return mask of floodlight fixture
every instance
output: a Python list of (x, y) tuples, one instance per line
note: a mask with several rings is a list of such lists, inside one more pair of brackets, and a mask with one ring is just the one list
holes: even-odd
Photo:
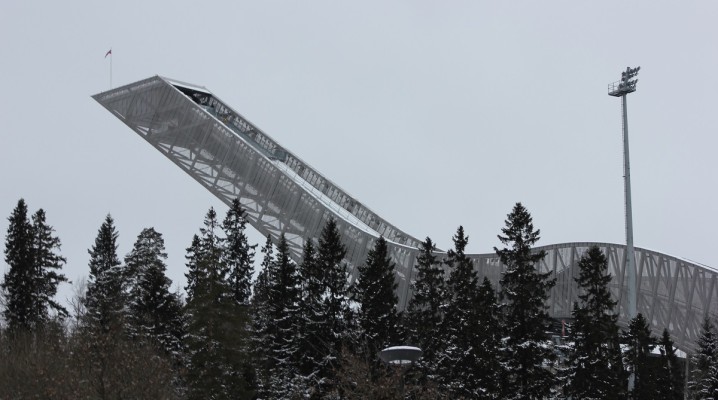
[(608, 94), (615, 97), (621, 97), (636, 90), (637, 79), (632, 79), (637, 76), (637, 75), (640, 70), (640, 65), (639, 67), (633, 68), (627, 67), (626, 70), (621, 73), (621, 80), (616, 82), (610, 83), (608, 86)]

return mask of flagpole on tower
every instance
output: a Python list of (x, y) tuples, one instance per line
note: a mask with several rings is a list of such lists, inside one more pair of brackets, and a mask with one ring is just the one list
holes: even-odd
[(112, 53), (112, 49), (111, 49), (105, 54), (105, 58), (107, 58), (108, 54), (110, 57), (110, 89), (112, 89)]

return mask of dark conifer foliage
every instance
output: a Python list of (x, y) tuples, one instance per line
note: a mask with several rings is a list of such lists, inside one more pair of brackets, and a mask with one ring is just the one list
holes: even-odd
[(184, 334), (183, 329), (183, 320), (180, 300), (176, 294), (170, 292), (171, 281), (165, 274), (167, 256), (162, 235), (153, 228), (142, 229), (137, 239), (132, 250), (125, 258), (126, 269), (131, 273), (129, 293), (130, 301), (129, 329), (132, 337), (147, 341), (175, 357), (180, 357), (182, 348), (181, 341)]
[(578, 262), (579, 275), (576, 279), (579, 289), (579, 302), (575, 304), (573, 314), (574, 322), (570, 335), (571, 346), (567, 361), (568, 383), (565, 393), (577, 399), (604, 399), (609, 400), (625, 397), (626, 378), (621, 359), (621, 350), (618, 344), (619, 332), (617, 324), (618, 315), (615, 311), (616, 302), (611, 297), (608, 286), (612, 278), (607, 271), (608, 260), (598, 247), (590, 247)]
[(239, 304), (248, 305), (251, 297), (251, 282), (253, 274), (254, 250), (257, 245), (250, 245), (245, 232), (247, 222), (246, 213), (242, 208), (239, 199), (235, 198), (232, 203), (228, 212), (222, 224), (222, 228), (225, 234), (223, 241), (224, 247), (224, 262), (225, 266), (228, 270), (229, 280), (233, 295), (235, 299)]
[(248, 324), (247, 313), (234, 299), (230, 286), (226, 279), (226, 269), (223, 263), (221, 242), (218, 236), (218, 224), (216, 214), (211, 207), (206, 216), (197, 242), (193, 239), (192, 254), (188, 255), (188, 267), (192, 268), (187, 274), (193, 278), (191, 297), (186, 306), (188, 322), (186, 343), (189, 363), (186, 376), (188, 388), (187, 397), (191, 399), (215, 398), (219, 399), (240, 398), (251, 398), (252, 392), (246, 375), (248, 359), (242, 352), (247, 336), (246, 328)]
[(312, 239), (307, 239), (304, 244), (302, 261), (299, 266), (299, 273), (301, 286), (299, 309), (300, 315), (300, 327), (297, 333), (299, 337), (299, 352), (302, 356), (299, 363), (299, 370), (305, 381), (309, 384), (316, 382), (322, 373), (322, 367), (327, 348), (322, 342), (324, 335), (323, 328), (326, 317), (323, 302), (324, 287), (323, 282), (323, 273), (319, 268), (316, 258), (316, 252)]
[(304, 382), (299, 373), (300, 360), (304, 356), (300, 351), (302, 339), (301, 329), (303, 325), (300, 312), (301, 292), (301, 283), (297, 265), (291, 258), (289, 246), (284, 235), (282, 233), (277, 248), (276, 284), (272, 291), (274, 301), (272, 301), (273, 313), (277, 331), (277, 341), (272, 345), (274, 359), (277, 367), (275, 375), (275, 386), (278, 390), (279, 397), (288, 398), (304, 392)]
[(39, 305), (38, 316), (47, 322), (48, 316), (48, 309), (53, 310), (58, 316), (63, 317), (68, 315), (67, 310), (54, 300), (59, 283), (64, 282), (68, 282), (67, 278), (59, 272), (66, 263), (66, 259), (59, 254), (61, 243), (58, 237), (54, 235), (54, 229), (47, 224), (44, 209), (40, 209), (32, 216), (33, 230), (33, 257), (38, 279), (37, 288), (37, 292)]
[(713, 400), (718, 398), (718, 333), (712, 321), (708, 317), (704, 321), (698, 341), (698, 348), (695, 354), (691, 358), (691, 373), (689, 387), (692, 398), (697, 399)]
[(327, 321), (329, 329), (333, 332), (338, 334), (334, 335), (338, 340), (344, 327), (344, 317), (346, 316), (348, 308), (347, 298), (348, 291), (346, 266), (343, 261), (346, 254), (346, 249), (341, 240), (341, 236), (336, 223), (335, 219), (330, 219), (323, 228), (319, 240), (319, 244), (317, 252), (317, 262), (319, 270), (323, 271), (324, 292), (324, 301), (327, 312)]
[(1, 286), (5, 294), (6, 300), (6, 306), (3, 314), (9, 329), (14, 332), (20, 330), (27, 331), (33, 329), (38, 323), (36, 315), (38, 306), (35, 295), (35, 271), (33, 263), (32, 244), (33, 240), (32, 227), (28, 217), (28, 209), (24, 200), (20, 199), (16, 207), (8, 219), (9, 223), (5, 244), (5, 260), (9, 267), (9, 271), (5, 275)]
[(322, 271), (324, 292), (322, 298), (325, 317), (320, 328), (321, 336), (318, 340), (317, 346), (324, 346), (321, 377), (317, 380), (322, 383), (322, 391), (330, 391), (332, 372), (338, 368), (338, 362), (341, 354), (346, 331), (346, 319), (349, 314), (347, 274), (346, 266), (343, 260), (346, 254), (346, 249), (341, 240), (341, 236), (335, 220), (330, 218), (322, 230), (318, 244), (316, 261), (318, 270)]
[(502, 230), (503, 235), (498, 235), (499, 240), (506, 247), (502, 249), (494, 248), (501, 261), (506, 267), (506, 272), (502, 275), (500, 298), (503, 304), (503, 312), (505, 324), (505, 360), (507, 382), (504, 387), (510, 391), (504, 395), (512, 399), (537, 399), (547, 397), (555, 385), (555, 378), (546, 365), (553, 361), (555, 357), (546, 333), (549, 327), (549, 319), (545, 303), (556, 279), (550, 279), (550, 273), (541, 273), (537, 270), (539, 262), (545, 257), (545, 251), (533, 252), (532, 248), (539, 239), (540, 230), (534, 230), (531, 215), (521, 203), (517, 203), (505, 221), (506, 225)]
[(395, 291), (397, 287), (394, 270), (395, 266), (390, 257), (386, 240), (381, 236), (375, 243), (373, 249), (369, 251), (365, 264), (358, 267), (358, 277), (352, 289), (352, 295), (358, 306), (357, 315), (358, 323), (364, 348), (369, 359), (375, 359), (377, 352), (390, 345), (396, 345), (399, 337), (399, 314), (397, 308), (398, 298)]
[(637, 316), (630, 321), (629, 331), (624, 334), (623, 340), (627, 346), (624, 356), (627, 369), (633, 376), (633, 388), (629, 394), (629, 398), (636, 400), (645, 400), (654, 399), (658, 396), (656, 390), (657, 384), (655, 370), (651, 362), (650, 355), (656, 345), (656, 340), (651, 334), (649, 324), (640, 312)]
[(272, 364), (271, 350), (267, 348), (267, 343), (274, 342), (274, 322), (271, 318), (271, 307), (273, 282), (275, 278), (273, 270), (276, 265), (274, 254), (274, 247), (271, 236), (267, 235), (267, 239), (261, 249), (262, 257), (262, 262), (257, 281), (254, 286), (254, 293), (252, 297), (252, 340), (254, 360), (256, 366), (258, 393), (260, 399), (271, 394), (270, 388), (266, 386), (270, 379), (268, 372)]
[(442, 339), (438, 367), (439, 382), (452, 398), (495, 398), (498, 394), (497, 378), (500, 372), (499, 345), (500, 332), (497, 313), (498, 309), (494, 292), (489, 282), (485, 280), (480, 286), (471, 259), (464, 253), (469, 239), (460, 225), (453, 238), (454, 248), (449, 250), (445, 262), (449, 271), (445, 302), (445, 315), (442, 325)]
[(682, 400), (684, 397), (684, 381), (683, 366), (679, 363), (674, 344), (669, 334), (667, 329), (664, 329), (659, 345), (660, 354), (659, 367), (657, 373), (657, 400)]
[(341, 240), (341, 236), (335, 220), (331, 218), (323, 228), (319, 241), (316, 260), (318, 268), (322, 272), (324, 288), (323, 300), (326, 308), (327, 326), (335, 339), (336, 348), (339, 348), (338, 344), (341, 340), (342, 333), (344, 326), (344, 318), (347, 314), (348, 306), (347, 300), (348, 291), (346, 266), (343, 261), (346, 254), (346, 249)]
[(499, 397), (501, 390), (502, 364), (501, 341), (502, 334), (501, 325), (501, 318), (498, 301), (495, 290), (488, 279), (484, 278), (473, 301), (473, 326), (474, 334), (469, 336), (469, 342), (474, 355), (472, 375), (466, 377), (469, 382), (468, 387), (476, 398), (492, 399)]
[(126, 284), (126, 274), (117, 255), (117, 243), (118, 233), (115, 228), (113, 218), (108, 214), (100, 228), (94, 244), (89, 251), (90, 257), (89, 265), (90, 274), (86, 296), (87, 323), (90, 328), (100, 333), (118, 332), (124, 330), (127, 307)]
[[(187, 285), (185, 288), (187, 295), (187, 302), (190, 303), (195, 294), (197, 282), (201, 279), (205, 279), (211, 274), (213, 275), (212, 279), (224, 282), (227, 276), (227, 268), (224, 263), (223, 254), (222, 239), (218, 236), (219, 230), (219, 224), (217, 219), (217, 215), (214, 209), (210, 208), (205, 216), (202, 229), (200, 227), (200, 235), (194, 235), (190, 247), (187, 248), (186, 260), (187, 272), (185, 275), (187, 279)], [(213, 270), (206, 270), (210, 268)]]
[(462, 226), (459, 226), (456, 233), (453, 237), (454, 248), (449, 250), (445, 262), (449, 274), (446, 293), (444, 315), (442, 326), (443, 341), (441, 342), (438, 366), (439, 381), (443, 388), (454, 397), (471, 395), (463, 391), (465, 387), (465, 373), (469, 367), (463, 364), (469, 345), (467, 341), (472, 320), (471, 316), (474, 297), (478, 288), (478, 277), (470, 260), (465, 254), (465, 248), (468, 243), (468, 238), (465, 234)]
[[(222, 239), (219, 235), (220, 231), (218, 218), (214, 209), (210, 208), (205, 216), (204, 223), (204, 227), (200, 228), (199, 244), (200, 260), (200, 274), (204, 277), (211, 276), (214, 281), (221, 282), (226, 282), (227, 268), (224, 263)], [(206, 268), (204, 271), (202, 267)]]
[(443, 340), (441, 329), (444, 308), (443, 303), (446, 298), (446, 283), (440, 261), (436, 255), (436, 246), (428, 236), (420, 247), (420, 253), (417, 258), (416, 279), (412, 284), (413, 296), (410, 302), (404, 319), (407, 330), (407, 343), (421, 348), (423, 352), (419, 365), (425, 374), (432, 375), (436, 373), (437, 352)]
[(300, 336), (298, 334), (300, 320), (299, 311), (299, 298), (300, 294), (298, 274), (296, 264), (291, 260), (290, 250), (283, 234), (278, 242), (276, 259), (269, 265), (267, 276), (267, 301), (263, 308), (268, 322), (261, 337), (262, 345), (261, 351), (266, 354), (266, 361), (260, 393), (266, 398), (288, 398), (293, 394), (297, 394), (303, 392), (301, 380), (298, 374)]
[(187, 283), (185, 287), (186, 297), (188, 304), (191, 300), (195, 292), (196, 284), (200, 276), (201, 272), (199, 269), (199, 264), (202, 253), (199, 236), (195, 233), (190, 245), (186, 250), (186, 255), (185, 255), (187, 271), (184, 275), (185, 275)]
[(263, 257), (260, 270), (254, 288), (251, 302), (252, 320), (251, 342), (254, 347), (252, 353), (254, 357), (258, 378), (258, 389), (260, 396), (268, 393), (268, 388), (265, 390), (264, 386), (265, 382), (269, 381), (268, 372), (271, 365), (271, 353), (266, 347), (267, 342), (274, 342), (274, 337), (269, 335), (275, 330), (272, 322), (270, 313), (271, 309), (270, 305), (272, 296), (271, 291), (273, 286), (272, 282), (274, 278), (272, 270), (276, 264), (274, 254), (274, 247), (270, 236), (268, 235), (265, 243), (261, 250)]
[(58, 254), (60, 249), (60, 240), (54, 234), (53, 228), (46, 223), (45, 212), (40, 208), (32, 217), (32, 223), (27, 218), (28, 208), (21, 198), (10, 217), (5, 246), (5, 260), (9, 267), (0, 286), (5, 293), (6, 305), (3, 314), (10, 331), (35, 331), (44, 327), (52, 319), (51, 311), (60, 318), (67, 315), (66, 309), (54, 300), (59, 283), (68, 281), (59, 271), (65, 263), (65, 258)]
[(269, 235), (268, 234), (264, 246), (260, 249), (263, 256), (260, 268), (260, 271), (257, 277), (253, 292), (252, 304), (254, 308), (254, 314), (259, 316), (261, 312), (260, 308), (269, 302), (269, 284), (271, 268), (274, 262), (274, 246)]

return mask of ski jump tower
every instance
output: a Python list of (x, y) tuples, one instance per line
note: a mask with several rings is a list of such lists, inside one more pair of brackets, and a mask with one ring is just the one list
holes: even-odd
[[(346, 263), (351, 280), (356, 276), (356, 267), (365, 261), (368, 252), (381, 235), (387, 240), (396, 269), (400, 309), (405, 307), (411, 295), (411, 283), (420, 241), (389, 223), (258, 128), (204, 87), (156, 76), (94, 95), (94, 99), (227, 205), (235, 198), (239, 198), (251, 225), (262, 234), (276, 240), (284, 233), (294, 259), (299, 261), (305, 240), (318, 237), (325, 223), (331, 218), (335, 219), (347, 250)], [(637, 309), (646, 316), (656, 336), (668, 328), (678, 347), (689, 352), (694, 348), (703, 318), (708, 315), (718, 319), (718, 270), (664, 254), (635, 248), (638, 294)], [(569, 318), (578, 293), (574, 280), (578, 260), (586, 249), (594, 245), (599, 246), (609, 260), (609, 272), (615, 277), (609, 287), (619, 303), (619, 322), (625, 326), (628, 320), (626, 269), (626, 246), (606, 243), (569, 243), (540, 247), (548, 254), (537, 267), (542, 271), (551, 271), (557, 279), (547, 305), (550, 316), (558, 319)], [(497, 288), (503, 267), (494, 253), (470, 255), (479, 274), (488, 277)]]

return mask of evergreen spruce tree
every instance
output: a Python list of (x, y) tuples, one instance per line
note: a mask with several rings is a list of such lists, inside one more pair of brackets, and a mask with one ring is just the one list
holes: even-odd
[(445, 301), (446, 307), (442, 326), (443, 340), (439, 357), (438, 369), (439, 381), (443, 388), (453, 397), (466, 396), (471, 394), (462, 391), (465, 387), (464, 373), (469, 366), (463, 364), (465, 354), (470, 350), (467, 338), (473, 303), (478, 284), (478, 277), (470, 260), (465, 254), (465, 248), (468, 243), (468, 238), (464, 233), (463, 227), (459, 226), (456, 233), (453, 237), (454, 248), (448, 251), (444, 262), (449, 272)]
[(129, 290), (130, 298), (129, 329), (132, 336), (157, 346), (177, 360), (181, 356), (182, 350), (183, 327), (182, 306), (179, 297), (170, 291), (171, 281), (166, 275), (166, 262), (167, 256), (162, 235), (153, 228), (142, 229), (137, 239), (132, 250), (125, 258), (126, 269), (131, 272), (133, 283)]
[(204, 399), (208, 398), (221, 399), (251, 398), (253, 394), (246, 373), (250, 359), (243, 352), (243, 344), (246, 339), (247, 315), (235, 300), (226, 277), (226, 268), (223, 263), (223, 249), (217, 233), (219, 229), (215, 211), (211, 207), (206, 215), (197, 246), (189, 247), (193, 254), (188, 255), (188, 274), (193, 280), (191, 297), (186, 306), (188, 322), (186, 344), (189, 362), (186, 376), (188, 388), (187, 397), (191, 399)]
[(185, 274), (187, 284), (185, 285), (186, 299), (188, 304), (194, 296), (197, 281), (203, 272), (199, 270), (199, 263), (202, 253), (199, 236), (195, 233), (190, 245), (186, 250), (186, 255), (185, 255), (187, 271)]
[(532, 247), (539, 239), (540, 230), (534, 230), (531, 215), (521, 203), (517, 203), (508, 217), (499, 239), (506, 247), (502, 249), (494, 248), (500, 260), (507, 267), (501, 279), (500, 299), (503, 303), (505, 350), (504, 364), (506, 368), (505, 397), (511, 399), (541, 399), (549, 396), (556, 382), (556, 378), (546, 365), (553, 362), (555, 358), (547, 333), (550, 323), (545, 303), (556, 279), (550, 279), (550, 273), (539, 273), (538, 264), (545, 256), (545, 251), (533, 252)]
[(252, 303), (255, 310), (252, 312), (256, 315), (263, 314), (260, 308), (269, 302), (269, 284), (271, 268), (274, 263), (274, 247), (270, 237), (268, 234), (264, 245), (261, 249), (263, 259), (260, 266), (260, 270), (254, 288)]
[(36, 317), (36, 313), (39, 307), (36, 297), (36, 271), (34, 267), (32, 250), (33, 238), (33, 229), (28, 217), (28, 209), (24, 200), (20, 199), (16, 207), (8, 219), (9, 223), (5, 244), (5, 260), (9, 267), (1, 286), (4, 292), (6, 305), (3, 315), (10, 331), (29, 331), (35, 328), (39, 322)]
[(300, 326), (297, 333), (299, 337), (299, 352), (302, 356), (299, 363), (299, 371), (307, 385), (313, 387), (320, 381), (322, 376), (324, 356), (328, 349), (322, 341), (324, 337), (323, 328), (323, 323), (326, 317), (323, 302), (324, 287), (323, 282), (323, 273), (319, 268), (316, 258), (316, 252), (312, 239), (307, 239), (304, 244), (302, 261), (299, 266), (299, 272), (301, 287), (299, 308), (300, 318)]
[(691, 358), (691, 377), (689, 383), (690, 392), (693, 399), (710, 400), (718, 399), (718, 334), (715, 327), (710, 319), (706, 318), (702, 326), (700, 335), (697, 343), (698, 347), (697, 351)]
[(452, 398), (495, 398), (498, 394), (497, 380), (500, 364), (498, 351), (500, 335), (498, 324), (496, 300), (493, 289), (487, 280), (480, 285), (471, 260), (464, 252), (469, 239), (460, 225), (453, 238), (454, 248), (448, 251), (445, 263), (449, 271), (445, 301), (446, 306), (442, 329), (443, 341), (438, 366), (438, 380)]
[(629, 398), (635, 400), (647, 400), (654, 399), (658, 397), (656, 389), (657, 386), (655, 370), (651, 362), (650, 355), (656, 344), (656, 340), (651, 334), (648, 323), (640, 312), (637, 316), (630, 321), (629, 331), (625, 333), (623, 339), (627, 346), (624, 356), (626, 365), (629, 373), (633, 374), (633, 388), (629, 394)]
[(395, 264), (391, 261), (386, 240), (381, 236), (375, 243), (373, 249), (369, 251), (366, 262), (358, 267), (358, 277), (352, 288), (353, 299), (357, 304), (358, 308), (357, 313), (362, 342), (368, 358), (376, 361), (376, 354), (384, 348), (390, 345), (396, 345), (399, 335), (399, 314), (397, 308), (398, 298), (396, 294), (397, 285), (394, 272)]
[(90, 275), (84, 299), (85, 313), (83, 317), (81, 334), (84, 340), (80, 341), (81, 349), (76, 350), (89, 354), (87, 368), (99, 397), (104, 398), (114, 391), (115, 384), (112, 383), (118, 355), (123, 355), (127, 348), (126, 344), (128, 304), (126, 273), (117, 255), (117, 234), (112, 217), (108, 214), (100, 227), (94, 244), (88, 251), (90, 255), (89, 265)]
[(45, 324), (49, 320), (48, 309), (53, 310), (56, 314), (62, 318), (66, 317), (68, 313), (66, 309), (54, 300), (59, 282), (68, 282), (67, 278), (59, 272), (66, 262), (65, 258), (58, 254), (61, 246), (59, 238), (54, 235), (54, 229), (46, 223), (46, 218), (44, 210), (40, 209), (32, 216), (33, 228), (33, 257), (38, 281), (36, 285), (39, 305), (38, 315)]
[(46, 223), (45, 213), (41, 208), (32, 217), (32, 224), (27, 217), (27, 207), (23, 199), (20, 199), (9, 220), (5, 249), (5, 260), (9, 267), (0, 286), (4, 292), (6, 299), (6, 307), (3, 314), (10, 331), (36, 331), (43, 328), (50, 320), (52, 311), (61, 318), (68, 315), (66, 309), (54, 300), (59, 282), (67, 282), (65, 276), (58, 272), (66, 262), (65, 258), (59, 255), (60, 241), (53, 233), (53, 228)]
[(248, 305), (251, 297), (251, 282), (253, 274), (254, 252), (256, 245), (250, 245), (245, 232), (247, 221), (245, 212), (242, 208), (238, 198), (234, 198), (226, 217), (223, 222), (222, 227), (225, 233), (224, 245), (225, 249), (224, 256), (224, 263), (228, 271), (229, 280), (233, 295), (235, 299), (239, 304)]
[(285, 236), (281, 235), (277, 248), (277, 256), (270, 270), (268, 282), (269, 301), (265, 307), (271, 322), (265, 336), (264, 350), (269, 355), (268, 375), (271, 379), (263, 385), (272, 394), (271, 398), (290, 398), (292, 394), (304, 392), (298, 371), (298, 366), (300, 357), (298, 332), (300, 319), (299, 312), (299, 298), (300, 294), (298, 274), (296, 265), (291, 259), (290, 251)]
[(424, 374), (431, 376), (436, 373), (437, 351), (444, 338), (441, 329), (444, 309), (443, 302), (446, 297), (446, 283), (440, 262), (435, 254), (436, 250), (435, 244), (427, 237), (420, 247), (420, 252), (417, 258), (416, 275), (416, 280), (412, 282), (413, 295), (405, 315), (405, 325), (407, 329), (408, 343), (423, 349), (423, 356), (417, 363)]
[(683, 369), (678, 360), (674, 343), (671, 339), (667, 329), (664, 329), (659, 345), (660, 355), (660, 364), (656, 381), (657, 387), (657, 400), (681, 400), (684, 398), (683, 394), (684, 380)]
[(216, 279), (223, 282), (227, 281), (227, 269), (224, 263), (222, 241), (218, 235), (219, 227), (216, 211), (211, 207), (205, 216), (204, 223), (204, 227), (200, 228), (200, 235), (194, 235), (190, 246), (187, 248), (186, 261), (187, 271), (185, 275), (187, 282), (185, 289), (187, 294), (187, 303), (190, 303), (195, 294), (198, 281), (202, 279), (206, 279), (210, 272), (206, 268), (212, 268), (211, 274), (216, 274)]
[(104, 334), (117, 333), (124, 330), (127, 307), (126, 284), (126, 275), (117, 254), (117, 241), (118, 235), (112, 217), (108, 214), (100, 228), (94, 244), (89, 251), (90, 257), (89, 266), (91, 270), (85, 299), (87, 326), (96, 332)]
[[(200, 228), (199, 247), (200, 258), (201, 264), (199, 270), (201, 277), (205, 278), (210, 275), (218, 282), (227, 282), (227, 274), (228, 270), (224, 262), (224, 252), (223, 241), (219, 235), (220, 231), (219, 222), (215, 211), (211, 206), (206, 215), (204, 221), (204, 227)], [(205, 267), (204, 271), (201, 267)]]
[(318, 270), (322, 272), (324, 293), (322, 297), (325, 313), (325, 317), (320, 328), (321, 336), (318, 340), (319, 345), (325, 346), (325, 350), (323, 355), (321, 376), (319, 380), (322, 386), (321, 392), (332, 391), (333, 372), (339, 368), (339, 360), (342, 353), (343, 343), (345, 336), (346, 318), (349, 314), (347, 277), (346, 266), (343, 260), (346, 254), (346, 248), (342, 243), (338, 227), (334, 219), (329, 219), (322, 230), (318, 244), (316, 261)]
[(501, 384), (502, 366), (501, 339), (501, 324), (499, 306), (495, 290), (488, 279), (484, 278), (473, 301), (472, 317), (473, 321), (472, 325), (473, 335), (469, 332), (468, 341), (475, 358), (467, 360), (472, 366), (471, 374), (466, 377), (467, 385), (473, 398), (493, 399), (498, 398), (502, 390)]
[(617, 323), (618, 315), (614, 310), (617, 302), (612, 299), (608, 287), (612, 277), (607, 271), (609, 262), (599, 248), (594, 246), (588, 249), (578, 262), (579, 276), (575, 279), (579, 289), (579, 303), (575, 303), (573, 314), (574, 320), (569, 342), (573, 343), (567, 362), (568, 382), (565, 393), (575, 399), (603, 399), (610, 400), (625, 397), (626, 379), (621, 360), (621, 350), (618, 344), (619, 331)]
[(263, 256), (259, 273), (253, 291), (253, 296), (251, 301), (252, 313), (252, 332), (251, 341), (254, 347), (254, 362), (256, 366), (257, 382), (257, 391), (260, 399), (265, 398), (271, 395), (271, 385), (265, 386), (270, 380), (271, 352), (266, 347), (267, 343), (274, 342), (275, 339), (273, 335), (274, 329), (270, 313), (271, 294), (272, 280), (274, 279), (273, 268), (276, 264), (274, 256), (274, 247), (269, 234), (261, 251)]

